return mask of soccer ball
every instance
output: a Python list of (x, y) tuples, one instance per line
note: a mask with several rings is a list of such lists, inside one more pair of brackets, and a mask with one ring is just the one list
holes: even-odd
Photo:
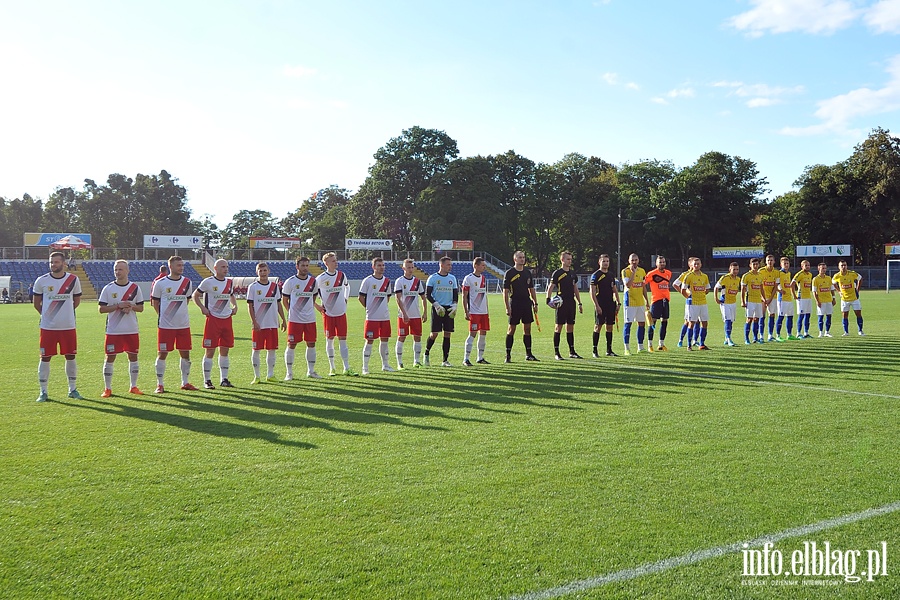
[(553, 297), (548, 301), (548, 305), (555, 310), (562, 306), (563, 302), (562, 297), (557, 295)]

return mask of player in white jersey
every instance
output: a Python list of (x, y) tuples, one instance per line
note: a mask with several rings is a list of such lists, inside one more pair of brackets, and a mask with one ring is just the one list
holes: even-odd
[[(420, 367), (422, 326), (427, 320), (427, 313), (428, 307), (425, 295), (425, 284), (415, 276), (415, 261), (411, 258), (406, 258), (403, 262), (404, 276), (394, 281), (394, 290), (399, 308), (398, 313), (398, 337), (395, 350), (398, 368), (403, 370), (403, 347), (407, 335), (414, 335), (414, 367)], [(419, 299), (423, 300), (421, 310), (418, 303)]]
[[(251, 283), (248, 288), (247, 297), (248, 307), (252, 323), (252, 349), (251, 360), (254, 372), (254, 378), (250, 384), (256, 384), (271, 381), (274, 377), (274, 370), (278, 345), (279, 317), (281, 331), (286, 331), (287, 326), (281, 300), (282, 294), (277, 282), (269, 279), (270, 270), (266, 262), (259, 262), (256, 267), (257, 280)], [(260, 352), (264, 348), (267, 352), (267, 375), (264, 380), (260, 374)]]
[(372, 260), (373, 275), (367, 276), (362, 282), (359, 289), (358, 299), (365, 309), (366, 318), (364, 328), (365, 344), (363, 350), (363, 365), (362, 374), (367, 375), (372, 348), (375, 338), (380, 339), (380, 352), (383, 371), (390, 372), (395, 370), (388, 365), (389, 347), (389, 340), (391, 333), (390, 317), (388, 305), (393, 292), (390, 279), (384, 276), (385, 265), (382, 258), (377, 257)]
[(182, 380), (181, 390), (193, 391), (198, 389), (188, 382), (191, 367), (190, 352), (192, 345), (188, 306), (191, 297), (192, 285), (190, 280), (183, 276), (184, 266), (183, 258), (177, 256), (173, 256), (168, 259), (169, 276), (154, 281), (151, 292), (151, 303), (158, 315), (158, 357), (155, 364), (158, 385), (154, 393), (164, 393), (164, 377), (168, 352), (177, 348), (181, 357), (180, 364)]
[(143, 395), (142, 391), (136, 386), (139, 372), (138, 354), (139, 348), (139, 327), (136, 313), (144, 311), (144, 301), (142, 291), (136, 283), (129, 281), (129, 263), (124, 260), (116, 260), (113, 267), (115, 280), (103, 287), (99, 297), (99, 313), (107, 315), (105, 342), (106, 359), (103, 368), (105, 388), (100, 397), (106, 398), (112, 396), (112, 380), (116, 356), (124, 351), (129, 359), (130, 394)]
[(326, 338), (326, 351), (330, 365), (330, 375), (335, 375), (334, 338), (338, 338), (345, 375), (357, 375), (349, 366), (349, 350), (346, 342), (347, 330), (346, 310), (350, 292), (349, 281), (346, 274), (338, 270), (338, 261), (334, 252), (328, 252), (321, 258), (327, 269), (317, 277), (317, 283), (322, 304), (320, 311), (324, 316), (324, 330)]
[(49, 400), (48, 388), (51, 357), (57, 354), (57, 347), (65, 359), (65, 371), (67, 375), (69, 387), (68, 399), (83, 399), (76, 388), (77, 368), (75, 357), (77, 350), (77, 338), (75, 328), (75, 309), (79, 306), (82, 292), (78, 277), (67, 272), (65, 257), (61, 252), (52, 252), (49, 257), (50, 272), (36, 279), (33, 288), (33, 306), (40, 315), (40, 359), (38, 373), (39, 377), (40, 391), (37, 402), (45, 402)]
[(465, 318), (469, 323), (469, 335), (465, 341), (464, 366), (473, 366), (470, 360), (471, 351), (477, 335), (477, 364), (490, 364), (484, 357), (486, 342), (486, 335), (490, 328), (488, 309), (486, 279), (484, 275), (486, 264), (482, 257), (476, 257), (473, 261), (473, 272), (465, 276), (462, 283), (462, 302), (465, 313)]
[(214, 275), (204, 279), (193, 294), (193, 300), (206, 318), (203, 337), (203, 345), (205, 352), (203, 362), (204, 388), (215, 389), (211, 379), (213, 357), (217, 347), (219, 351), (220, 387), (234, 387), (228, 378), (230, 363), (229, 350), (234, 347), (234, 335), (232, 318), (237, 312), (237, 302), (235, 297), (233, 280), (227, 277), (229, 268), (228, 263), (225, 259), (218, 259), (214, 265)]
[(306, 341), (307, 377), (317, 379), (321, 377), (315, 372), (317, 332), (315, 312), (319, 308), (315, 301), (318, 290), (317, 279), (309, 274), (309, 257), (301, 256), (295, 260), (296, 275), (292, 275), (283, 283), (282, 292), (284, 306), (288, 313), (288, 347), (285, 352), (286, 375), (284, 380), (289, 381), (293, 379), (293, 367), (295, 355), (295, 349), (298, 343)]

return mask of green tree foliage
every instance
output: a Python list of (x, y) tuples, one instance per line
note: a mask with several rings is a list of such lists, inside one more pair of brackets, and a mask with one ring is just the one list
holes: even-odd
[(412, 222), (418, 215), (417, 208), (421, 193), (426, 189), (434, 177), (444, 172), (458, 153), (457, 142), (442, 131), (415, 127), (403, 131), (401, 136), (392, 139), (374, 154), (375, 162), (370, 168), (368, 177), (351, 203), (349, 228), (352, 235), (359, 237), (375, 236), (393, 239), (398, 250), (408, 250), (421, 249), (422, 244), (415, 237)]
[(26, 193), (19, 199), (6, 200), (0, 197), (0, 246), (22, 246), (25, 232), (36, 232), (41, 231), (41, 225), (43, 208), (41, 200), (32, 197)]
[(349, 190), (333, 185), (315, 193), (298, 208), (281, 220), (280, 227), (282, 234), (288, 237), (298, 237), (303, 240), (305, 246), (318, 249), (342, 248), (348, 232), (348, 208), (352, 197)]
[(718, 152), (709, 152), (702, 155), (695, 164), (683, 169), (671, 180), (661, 185), (656, 196), (660, 212), (659, 220), (665, 227), (671, 245), (677, 247), (684, 262), (689, 255), (710, 256), (713, 246), (746, 245), (753, 239), (755, 217), (761, 207), (761, 196), (768, 191), (766, 179), (760, 176), (754, 162)]
[(271, 212), (259, 209), (255, 210), (245, 210), (240, 211), (234, 215), (230, 224), (222, 231), (221, 242), (223, 247), (230, 248), (250, 248), (250, 237), (272, 237), (281, 234), (278, 222)]
[(523, 246), (524, 238), (524, 224), (526, 209), (529, 203), (533, 203), (533, 198), (535, 183), (535, 162), (510, 150), (500, 155), (489, 157), (494, 171), (494, 178), (500, 189), (506, 242), (505, 247), (499, 255), (505, 257)]
[(502, 208), (502, 190), (495, 177), (495, 172), (490, 158), (478, 156), (454, 161), (443, 173), (435, 176), (428, 188), (423, 191), (419, 204), (419, 216), (416, 221), (416, 239), (423, 240), (442, 239), (472, 239), (477, 249), (493, 254), (505, 255), (509, 249), (505, 237), (497, 233), (504, 231), (505, 223)]

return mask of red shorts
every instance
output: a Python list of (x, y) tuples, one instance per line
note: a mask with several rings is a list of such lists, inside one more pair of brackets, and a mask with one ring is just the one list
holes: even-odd
[(295, 344), (303, 341), (314, 344), (317, 340), (317, 330), (316, 323), (300, 323), (288, 322), (287, 339), (289, 344)]
[(223, 347), (230, 348), (234, 347), (234, 335), (231, 317), (221, 318), (210, 315), (208, 315), (204, 329), (203, 340), (203, 348), (210, 348)]
[(488, 314), (469, 314), (469, 328), (470, 332), (490, 331), (490, 322)]
[(347, 325), (346, 314), (336, 317), (330, 317), (327, 315), (324, 316), (324, 329), (326, 338), (330, 339), (336, 337), (346, 337), (347, 333)]
[(252, 346), (253, 350), (278, 350), (279, 335), (278, 337), (279, 330), (276, 328), (268, 328), (266, 329), (256, 330), (252, 331)]
[(401, 337), (405, 337), (409, 335), (417, 336), (421, 337), (423, 331), (421, 318), (410, 318), (409, 322), (404, 322), (402, 317), (399, 317), (397, 322), (398, 336)]
[(158, 329), (158, 352), (170, 352), (176, 349), (181, 350), (192, 350), (191, 332), (189, 328), (181, 329)]
[(53, 356), (57, 354), (57, 346), (59, 349), (59, 354), (66, 355), (76, 354), (77, 350), (77, 338), (75, 329), (65, 330), (54, 330), (40, 329), (40, 356)]
[(373, 321), (365, 320), (364, 331), (365, 339), (370, 340), (385, 338), (389, 338), (391, 335), (391, 326), (389, 320), (377, 321)]
[(123, 352), (130, 353), (137, 353), (139, 350), (139, 334), (107, 334), (105, 337), (105, 353), (108, 355), (115, 354), (119, 354)]

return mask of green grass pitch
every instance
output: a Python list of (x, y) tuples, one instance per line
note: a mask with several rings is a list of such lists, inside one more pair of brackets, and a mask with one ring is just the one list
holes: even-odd
[[(251, 387), (249, 318), (242, 302), (230, 377), (237, 389), (181, 393), (175, 354), (168, 363), (166, 395), (154, 396), (155, 316), (148, 306), (142, 322), (141, 397), (129, 396), (125, 356), (117, 359), (112, 398), (101, 400), (103, 319), (91, 302), (78, 308), (80, 401), (67, 400), (62, 358), (53, 358), (49, 403), (37, 404), (37, 315), (30, 306), (0, 306), (2, 386), (0, 393), (0, 598), (511, 598), (900, 501), (900, 370), (898, 366), (900, 295), (866, 291), (862, 296), (867, 337), (840, 337), (840, 315), (831, 328), (838, 337), (724, 349), (720, 316), (713, 308), (708, 353), (675, 349), (681, 322), (670, 323), (667, 353), (553, 362), (551, 310), (541, 306), (543, 332), (533, 336), (540, 363), (526, 363), (518, 330), (512, 365), (502, 364), (506, 322), (499, 296), (490, 298), (494, 330), (488, 335), (488, 366), (461, 367), (465, 326), (459, 315), (450, 358), (454, 365), (382, 374), (376, 349), (373, 376), (284, 381), (283, 346), (276, 367), (277, 383)], [(826, 578), (743, 577), (740, 552), (574, 593), (572, 598), (900, 598), (900, 515), (899, 511), (776, 543), (787, 555), (806, 541), (862, 551), (888, 545), (888, 577), (836, 585), (779, 585), (781, 581)], [(361, 369), (362, 310), (354, 301), (349, 315), (351, 366)], [(194, 341), (192, 382), (200, 386), (202, 316), (192, 307)], [(591, 315), (578, 317), (575, 348), (590, 357)], [(323, 340), (319, 339), (317, 371), (328, 373)], [(305, 373), (303, 351), (298, 347), (296, 373)], [(621, 333), (615, 333), (614, 350), (622, 351)], [(734, 338), (742, 342), (743, 326), (738, 322)], [(672, 314), (683, 312), (676, 298)]]

